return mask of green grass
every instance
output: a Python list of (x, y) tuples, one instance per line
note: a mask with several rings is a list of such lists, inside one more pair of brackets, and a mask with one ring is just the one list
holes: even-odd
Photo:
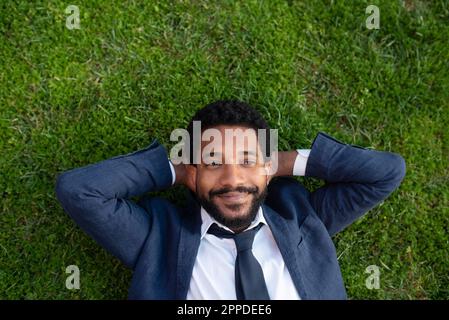
[[(169, 1), (144, 5), (136, 1), (79, 1), (81, 30), (68, 30), (65, 26), (65, 1), (6, 1), (0, 5), (0, 183), (1, 193), (0, 240), (0, 299), (126, 299), (131, 273), (83, 233), (62, 210), (55, 198), (54, 187), (57, 174), (63, 171), (143, 148), (155, 137), (170, 149), (169, 136), (173, 128), (184, 127), (197, 109), (219, 98), (237, 98), (250, 103), (263, 113), (273, 128), (279, 128), (280, 149), (307, 148), (320, 129), (346, 142), (401, 153), (406, 160), (408, 171), (403, 184), (381, 205), (334, 238), (349, 299), (447, 299), (449, 295), (449, 130), (449, 5), (447, 1), (263, 1), (221, 1), (214, 4), (204, 1)], [(71, 291), (65, 288), (65, 267), (73, 263), (81, 269), (81, 290)], [(365, 267), (378, 264), (381, 272), (380, 290), (368, 290), (365, 286)], [(365, 9), (370, 3), (380, 7), (380, 30), (367, 30)], [(164, 192), (172, 199), (180, 189)], [(317, 182), (300, 179), (312, 189)]]

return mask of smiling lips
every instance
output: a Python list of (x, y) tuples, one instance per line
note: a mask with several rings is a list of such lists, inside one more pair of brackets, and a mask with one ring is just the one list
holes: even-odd
[(244, 202), (244, 201), (249, 194), (245, 192), (228, 192), (217, 196), (220, 198), (225, 202), (229, 202), (233, 203), (240, 202)]

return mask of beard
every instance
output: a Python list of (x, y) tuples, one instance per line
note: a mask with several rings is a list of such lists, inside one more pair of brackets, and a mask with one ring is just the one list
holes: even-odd
[[(237, 230), (242, 231), (247, 228), (256, 217), (261, 204), (264, 202), (267, 194), (267, 186), (260, 192), (258, 186), (250, 187), (243, 187), (241, 186), (233, 189), (229, 188), (224, 188), (216, 190), (211, 190), (207, 198), (203, 196), (197, 196), (197, 198), (202, 207), (218, 222), (234, 231)], [(213, 198), (219, 195), (227, 193), (228, 192), (245, 192), (253, 196), (249, 208), (246, 212), (242, 212), (243, 204), (234, 204), (226, 205), (227, 209), (241, 213), (238, 217), (228, 218), (213, 201)]]

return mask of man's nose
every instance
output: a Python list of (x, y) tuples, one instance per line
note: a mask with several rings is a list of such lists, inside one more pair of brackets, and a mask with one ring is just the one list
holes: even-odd
[(244, 183), (244, 179), (243, 172), (238, 164), (224, 164), (222, 174), (220, 178), (221, 182), (222, 185), (231, 187), (235, 187)]

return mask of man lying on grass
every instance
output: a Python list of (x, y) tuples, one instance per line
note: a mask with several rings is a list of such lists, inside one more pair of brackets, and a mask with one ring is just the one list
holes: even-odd
[[(59, 176), (56, 188), (57, 197), (65, 210), (87, 234), (134, 271), (129, 293), (129, 299), (346, 299), (346, 294), (334, 246), (331, 237), (345, 228), (384, 199), (399, 186), (405, 174), (405, 161), (398, 154), (367, 149), (342, 143), (323, 133), (318, 133), (310, 149), (268, 153), (272, 139), (262, 138), (256, 133), (270, 128), (259, 113), (246, 103), (235, 101), (219, 101), (208, 105), (195, 114), (188, 127), (188, 155), (170, 162), (165, 148), (155, 140), (145, 149), (65, 172)], [(175, 184), (186, 186), (191, 193), (187, 203), (181, 207), (161, 198), (144, 196), (136, 203), (129, 198), (170, 187)], [(327, 184), (310, 193), (291, 175), (323, 179)], [(248, 139), (238, 139), (243, 134), (257, 143), (250, 143)]]

